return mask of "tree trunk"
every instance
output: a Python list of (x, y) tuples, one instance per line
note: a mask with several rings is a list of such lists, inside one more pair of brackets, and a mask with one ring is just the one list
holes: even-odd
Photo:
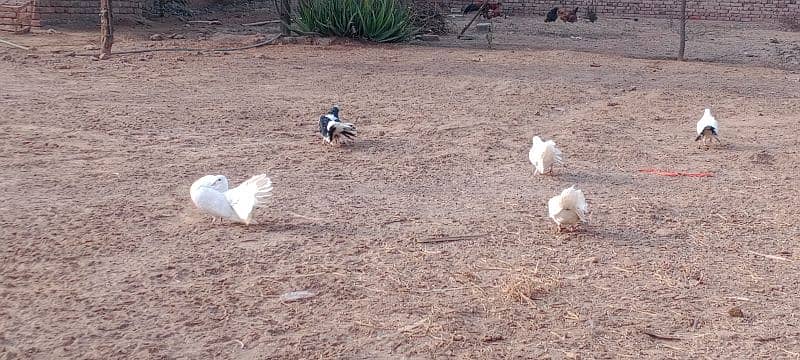
[(291, 21), (291, 15), (290, 17), (291, 9), (290, 0), (280, 0), (281, 7), (280, 11), (281, 27), (281, 31), (282, 35), (286, 36), (290, 35), (289, 32), (289, 28)]
[(680, 27), (679, 31), (680, 35), (680, 39), (678, 55), (678, 61), (684, 61), (685, 48), (686, 40), (686, 23), (687, 15), (686, 17), (687, 0), (681, 0), (680, 23)]
[(105, 59), (110, 57), (113, 43), (113, 34), (112, 15), (111, 0), (100, 0), (101, 35), (101, 52), (99, 56), (100, 59)]

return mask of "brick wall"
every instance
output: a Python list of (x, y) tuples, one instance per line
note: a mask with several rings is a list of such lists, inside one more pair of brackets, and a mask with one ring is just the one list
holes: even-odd
[[(31, 27), (38, 27), (44, 25), (71, 23), (77, 23), (94, 24), (99, 23), (99, 0), (0, 0), (0, 30), (23, 32)], [(128, 16), (138, 16), (144, 14), (146, 7), (153, 0), (112, 0), (112, 9), (115, 20)]]
[(20, 32), (24, 31), (29, 28), (33, 22), (33, 1), (14, 1), (0, 0), (0, 30)]
[[(35, 12), (34, 16), (40, 20), (42, 25), (75, 22), (90, 22), (99, 23), (99, 0), (35, 0)], [(115, 19), (129, 15), (142, 15), (146, 7), (151, 2), (144, 0), (111, 0), (112, 12)]]
[[(680, 2), (663, 0), (509, 0), (501, 0), (505, 11), (515, 16), (528, 15), (545, 15), (549, 9), (555, 6), (564, 6), (570, 8), (581, 7), (579, 14), (585, 14), (586, 6), (591, 5), (595, 7), (599, 17), (630, 17), (677, 18), (680, 10)], [(800, 0), (688, 0), (687, 5), (687, 12), (690, 19), (701, 20), (744, 21), (775, 22), (787, 16), (800, 17)], [(461, 7), (474, 1), (478, 3), (482, 0), (416, 0), (420, 1), (436, 1), (446, 7)]]

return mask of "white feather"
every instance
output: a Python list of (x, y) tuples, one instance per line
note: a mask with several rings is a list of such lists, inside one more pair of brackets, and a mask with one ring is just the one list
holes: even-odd
[(711, 126), (716, 134), (719, 135), (719, 129), (718, 122), (712, 114), (710, 109), (705, 109), (704, 114), (698, 122), (696, 126), (697, 134), (701, 135), (703, 131), (707, 126)]
[(344, 123), (336, 121), (336, 122), (332, 121), (328, 123), (327, 128), (330, 134), (331, 134), (331, 138), (338, 136), (346, 131), (355, 135), (358, 133), (353, 123)]
[(228, 190), (227, 178), (221, 175), (207, 175), (194, 182), (189, 190), (192, 200), (197, 207), (203, 211), (214, 216), (248, 224), (252, 221), (252, 212), (254, 208), (262, 205), (265, 198), (271, 196), (272, 186), (271, 180), (264, 174), (252, 177), (235, 188)]
[(534, 136), (532, 146), (529, 152), (529, 159), (535, 168), (537, 173), (542, 174), (555, 163), (560, 165), (563, 163), (561, 151), (556, 146), (554, 140), (548, 140), (547, 142), (543, 142), (539, 136)]
[(559, 195), (555, 196), (548, 201), (548, 209), (549, 217), (555, 221), (559, 225), (572, 225), (581, 222), (587, 222), (588, 205), (582, 191), (577, 189), (574, 185), (569, 188), (563, 190)]

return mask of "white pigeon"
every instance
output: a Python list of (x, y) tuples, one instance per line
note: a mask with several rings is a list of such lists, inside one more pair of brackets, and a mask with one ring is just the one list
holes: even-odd
[(571, 226), (583, 222), (588, 222), (587, 216), (588, 210), (588, 205), (582, 191), (577, 189), (574, 185), (569, 188), (565, 189), (558, 195), (551, 198), (548, 202), (548, 209), (549, 217), (553, 219), (558, 226), (558, 231), (561, 231), (563, 225)]
[(327, 114), (322, 115), (319, 120), (320, 133), (322, 136), (324, 141), (330, 144), (334, 142), (342, 143), (342, 139), (352, 140), (357, 134), (356, 128), (353, 124), (340, 122), (339, 113), (339, 105), (334, 105)]
[(698, 141), (702, 139), (702, 146), (708, 149), (711, 142), (715, 140), (719, 143), (721, 143), (718, 137), (719, 131), (719, 126), (717, 121), (711, 113), (710, 109), (706, 108), (703, 115), (696, 125), (697, 135), (695, 141)]
[(272, 183), (265, 173), (252, 177), (235, 188), (228, 190), (228, 179), (222, 175), (206, 175), (191, 184), (190, 193), (193, 203), (201, 210), (211, 215), (214, 219), (218, 217), (250, 225), (252, 221), (252, 213), (255, 207), (260, 207), (265, 199), (271, 195)]
[(552, 169), (554, 164), (562, 165), (562, 153), (556, 146), (553, 140), (548, 140), (547, 142), (543, 142), (539, 136), (534, 136), (532, 146), (529, 152), (529, 159), (535, 168), (534, 173), (544, 174), (546, 169), (548, 169), (548, 173), (552, 174)]

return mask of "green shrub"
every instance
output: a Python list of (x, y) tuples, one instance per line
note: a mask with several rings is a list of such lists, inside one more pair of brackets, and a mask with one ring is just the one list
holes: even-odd
[(397, 42), (405, 40), (415, 33), (413, 12), (398, 0), (300, 0), (298, 13), (293, 22), (293, 31), (300, 33), (315, 33), (325, 36), (331, 36), (361, 38), (377, 42)]

